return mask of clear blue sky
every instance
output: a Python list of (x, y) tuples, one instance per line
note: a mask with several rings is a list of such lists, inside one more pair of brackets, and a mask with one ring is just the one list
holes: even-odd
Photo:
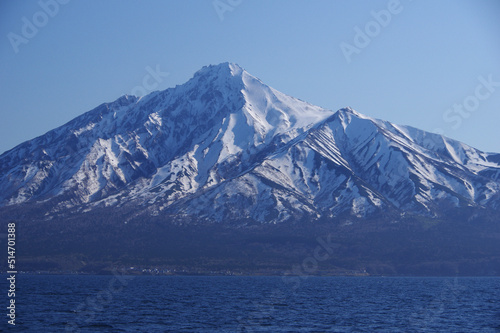
[[(54, 7), (54, 0), (28, 1), (5, 0), (0, 2), (0, 153), (24, 141), (43, 134), (104, 102), (113, 101), (123, 94), (171, 87), (186, 82), (201, 66), (228, 61), (237, 63), (269, 85), (285, 93), (332, 110), (349, 106), (366, 115), (445, 134), (482, 150), (500, 152), (500, 1), (496, 0), (414, 0), (386, 1), (206, 0), (150, 1), (110, 0), (105, 1), (59, 0), (67, 3)], [(154, 80), (147, 72), (157, 69), (163, 73)], [(372, 13), (379, 13), (379, 24)]]

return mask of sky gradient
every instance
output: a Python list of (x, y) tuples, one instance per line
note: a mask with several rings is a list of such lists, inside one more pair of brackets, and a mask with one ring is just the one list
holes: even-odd
[(0, 1), (0, 100), (0, 153), (63, 124), (104, 102), (110, 102), (125, 94), (143, 94), (185, 83), (201, 66), (229, 61), (235, 62), (273, 88), (316, 105), (335, 110), (348, 106), (366, 115), (443, 134), (485, 151), (500, 152), (500, 9), (500, 0), (441, 1), (419, 0), (364, 1), (228, 0), (139, 1), (121, 0), (95, 1), (68, 0)]

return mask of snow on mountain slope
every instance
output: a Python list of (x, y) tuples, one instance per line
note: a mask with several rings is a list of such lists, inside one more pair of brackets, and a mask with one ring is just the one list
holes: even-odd
[[(430, 207), (442, 200), (446, 200), (457, 206), (467, 206), (481, 205), (487, 203), (480, 198), (494, 189), (494, 193), (498, 191), (498, 183), (494, 180), (486, 178), (478, 174), (479, 168), (498, 168), (498, 166), (486, 161), (483, 153), (459, 142), (441, 136), (404, 126), (399, 126), (383, 121), (368, 118), (347, 110), (339, 113), (339, 122), (344, 126), (332, 125), (337, 129), (346, 127), (345, 131), (339, 131), (337, 140), (347, 143), (343, 147), (342, 155), (349, 158), (350, 164), (356, 174), (360, 175), (381, 194), (398, 208), (414, 210), (415, 204), (422, 206), (423, 211), (432, 211)], [(349, 133), (355, 133), (354, 137)]]
[(329, 218), (345, 214), (362, 217), (389, 211), (399, 213), (408, 212), (429, 216), (444, 215), (444, 207), (475, 207), (500, 208), (500, 154), (484, 153), (457, 141), (410, 127), (370, 118), (348, 108), (332, 112), (275, 91), (233, 63), (203, 67), (185, 84), (140, 98), (124, 96), (114, 102), (105, 104), (42, 136), (22, 144), (0, 156), (0, 205), (4, 206), (56, 199), (52, 212), (64, 211), (72, 207), (90, 209), (97, 206), (113, 206), (136, 205), (154, 215), (165, 214), (212, 221), (245, 220), (276, 223), (289, 220)]
[[(452, 161), (450, 156), (441, 156), (433, 151), (421, 146), (407, 134), (401, 135), (402, 131), (416, 130), (363, 116), (346, 107), (312, 127), (305, 136), (269, 153), (264, 160), (241, 175), (213, 189), (195, 194), (192, 199), (182, 202), (182, 208), (175, 207), (169, 211), (180, 211), (185, 215), (200, 216), (221, 221), (225, 219), (247, 218), (263, 222), (296, 219), (332, 217), (348, 213), (358, 217), (365, 217), (373, 213), (390, 210), (415, 213), (427, 216), (438, 216), (442, 205), (457, 207), (485, 205), (492, 196), (500, 190), (498, 182), (483, 177)], [(461, 147), (467, 147), (451, 140), (436, 136), (439, 140), (436, 144), (445, 140)], [(481, 153), (469, 147), (469, 155)], [(159, 209), (168, 208), (169, 203)]]
[[(0, 182), (6, 190), (1, 198), (4, 204), (13, 204), (60, 194), (68, 194), (77, 202), (90, 202), (106, 197), (112, 192), (142, 177), (158, 176), (171, 164), (176, 164), (178, 168), (183, 168), (184, 160), (174, 161), (186, 154), (196, 155), (195, 171), (199, 173), (191, 187), (194, 191), (200, 183), (219, 181), (213, 170), (214, 165), (239, 156), (243, 161), (259, 151), (260, 147), (271, 142), (274, 136), (290, 131), (287, 138), (281, 138), (285, 142), (316, 120), (328, 117), (332, 112), (308, 104), (276, 92), (263, 84), (236, 65), (227, 64), (205, 67), (194, 75), (193, 79), (181, 86), (161, 92), (155, 92), (141, 99), (125, 96), (112, 103), (104, 104), (61, 127), (3, 154)], [(41, 154), (39, 150), (48, 151)]]

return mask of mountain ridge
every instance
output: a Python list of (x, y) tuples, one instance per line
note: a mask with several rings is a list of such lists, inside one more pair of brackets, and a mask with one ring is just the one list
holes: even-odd
[(485, 153), (457, 141), (411, 127), (398, 125), (368, 117), (348, 107), (333, 112), (286, 95), (268, 86), (235, 63), (204, 66), (187, 83), (139, 98), (125, 95), (110, 103), (106, 103), (37, 138), (28, 141), (0, 155), (0, 207), (54, 201), (47, 215), (67, 212), (78, 214), (98, 206), (115, 207), (133, 205), (153, 216), (164, 214), (219, 222), (231, 220), (253, 220), (262, 223), (275, 223), (300, 219), (311, 220), (347, 215), (364, 218), (383, 213), (398, 215), (409, 213), (429, 217), (445, 216), (450, 209), (468, 207), (495, 210), (500, 209), (500, 154)]

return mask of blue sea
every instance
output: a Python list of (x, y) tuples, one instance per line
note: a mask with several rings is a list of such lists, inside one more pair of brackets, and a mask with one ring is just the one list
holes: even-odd
[(39, 275), (17, 274), (16, 279), (16, 310), (15, 327), (7, 323), (8, 287), (5, 274), (0, 284), (3, 315), (0, 327), (2, 331), (23, 332), (500, 332), (500, 278), (488, 278), (352, 277), (299, 277), (288, 279), (277, 277), (197, 276), (128, 276), (117, 273), (109, 276), (67, 275)]

